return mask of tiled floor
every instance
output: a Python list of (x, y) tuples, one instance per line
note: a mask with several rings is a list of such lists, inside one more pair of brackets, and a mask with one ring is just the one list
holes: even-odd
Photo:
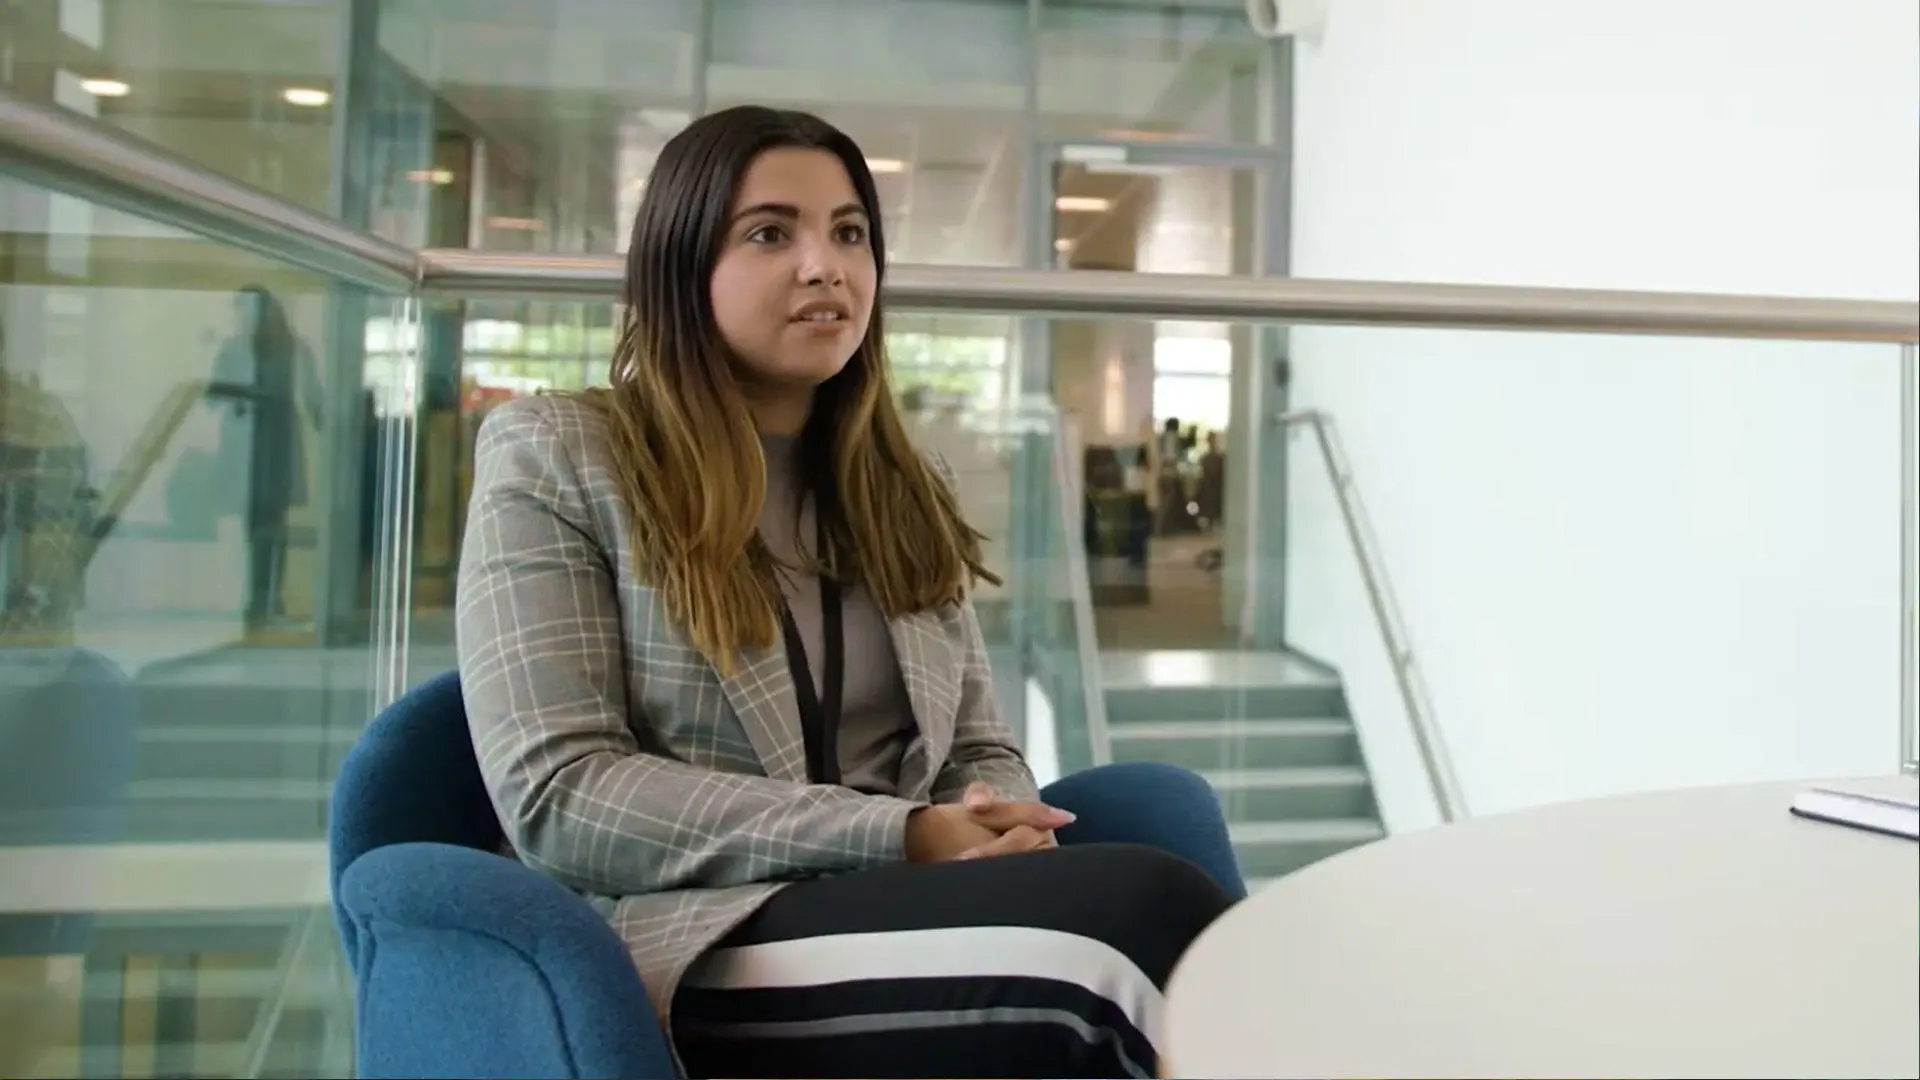
[(1237, 635), (1225, 622), (1220, 575), (1200, 568), (1196, 561), (1205, 550), (1219, 547), (1220, 539), (1210, 536), (1155, 537), (1151, 542), (1148, 569), (1148, 604), (1100, 606), (1094, 611), (1097, 637), (1103, 649), (1202, 649), (1233, 648), (1237, 643)]

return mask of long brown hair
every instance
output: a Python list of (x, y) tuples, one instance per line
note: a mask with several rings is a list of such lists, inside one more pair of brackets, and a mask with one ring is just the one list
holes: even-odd
[(652, 171), (634, 223), (625, 272), (626, 317), (610, 368), (610, 387), (587, 396), (607, 415), (612, 461), (630, 511), (635, 560), (694, 646), (724, 672), (732, 670), (740, 650), (770, 646), (777, 638), (779, 591), (756, 527), (767, 489), (766, 461), (713, 311), (709, 289), (739, 183), (758, 155), (775, 148), (824, 149), (843, 163), (867, 217), (877, 288), (865, 337), (843, 370), (820, 385), (796, 448), (798, 479), (810, 493), (828, 541), (814, 572), (864, 587), (889, 619), (961, 602), (974, 579), (1000, 581), (982, 565), (981, 534), (964, 521), (954, 493), (913, 447), (896, 409), (888, 377), (880, 285), (886, 264), (878, 196), (863, 153), (850, 137), (819, 118), (800, 112), (744, 105), (700, 117), (665, 144)]

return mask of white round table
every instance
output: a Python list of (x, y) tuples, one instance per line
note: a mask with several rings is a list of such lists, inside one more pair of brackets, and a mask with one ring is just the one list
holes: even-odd
[[(1920, 1077), (1920, 842), (1796, 818), (1787, 809), (1803, 783), (1698, 789), (1561, 804), (1402, 835), (1333, 857), (1280, 880), (1230, 911), (1197, 940), (1172, 976), (1160, 1044), (1162, 1075), (1172, 1077)], [(1843, 782), (1843, 787), (1914, 796), (1914, 778)]]

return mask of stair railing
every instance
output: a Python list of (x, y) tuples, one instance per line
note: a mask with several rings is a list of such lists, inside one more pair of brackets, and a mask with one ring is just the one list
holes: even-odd
[(1308, 409), (1282, 413), (1278, 421), (1289, 430), (1305, 430), (1311, 434), (1332, 486), (1349, 542), (1355, 554), (1378, 632), (1392, 666), (1395, 682), (1409, 720), (1425, 772), (1443, 822), (1455, 822), (1470, 815), (1434, 712), (1432, 699), (1421, 672), (1370, 521), (1358, 491), (1347, 454), (1332, 417), (1324, 411)]

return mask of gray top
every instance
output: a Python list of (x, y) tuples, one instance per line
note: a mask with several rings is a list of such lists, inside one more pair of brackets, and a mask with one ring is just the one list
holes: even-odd
[[(841, 724), (837, 735), (842, 785), (874, 793), (896, 794), (902, 756), (915, 731), (911, 706), (885, 617), (863, 588), (842, 589), (844, 652)], [(767, 464), (767, 495), (760, 517), (759, 532), (775, 558), (792, 568), (812, 555), (816, 536), (812, 500), (802, 498), (796, 489), (793, 465), (795, 437), (761, 437)], [(815, 575), (794, 569), (781, 572), (781, 585), (806, 651), (816, 693), (824, 695), (824, 636), (819, 582)]]

